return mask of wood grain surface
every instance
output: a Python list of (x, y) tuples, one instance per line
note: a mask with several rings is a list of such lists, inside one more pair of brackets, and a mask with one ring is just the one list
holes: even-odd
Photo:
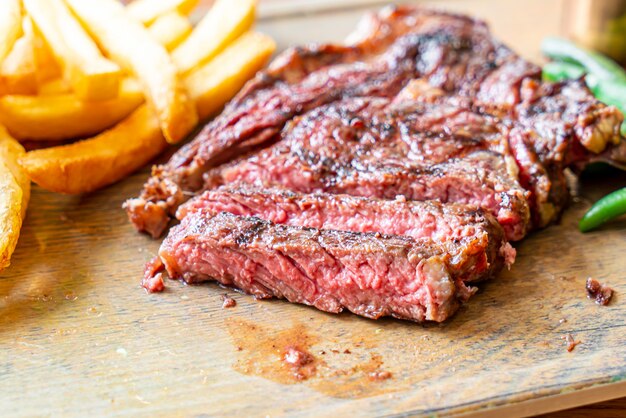
[[(170, 281), (166, 293), (148, 295), (138, 286), (144, 263), (154, 255), (160, 243), (134, 232), (120, 208), (122, 201), (136, 194), (148, 173), (147, 169), (101, 192), (79, 197), (60, 196), (34, 187), (31, 206), (12, 265), (0, 278), (0, 416), (389, 416), (469, 414), (522, 416), (561, 409), (626, 395), (625, 273), (626, 219), (618, 220), (596, 232), (583, 235), (576, 230), (576, 222), (595, 198), (626, 183), (626, 174), (612, 172), (583, 178), (578, 196), (559, 224), (535, 233), (517, 246), (520, 255), (514, 267), (489, 283), (447, 323), (422, 325), (392, 320), (371, 321), (348, 314), (332, 315), (282, 301), (260, 301), (214, 285), (188, 286)], [(336, 12), (330, 16), (264, 20), (259, 26), (284, 44), (318, 37), (340, 39), (360, 13)], [(558, 16), (534, 17), (523, 10), (509, 30), (523, 26), (536, 28), (525, 44), (510, 42), (523, 37), (499, 26), (496, 33), (530, 56), (537, 56), (537, 37), (552, 31)], [(310, 378), (301, 381), (280, 360), (286, 349), (296, 345), (313, 355), (315, 368)], [(617, 290), (610, 306), (602, 308), (586, 298), (584, 284), (591, 275)], [(482, 2), (437, 2), (467, 9), (494, 21), (503, 12), (494, 0), (491, 9)], [(581, 344), (568, 353), (563, 337), (570, 334)], [(238, 302), (234, 308), (222, 308), (225, 293)], [(537, 4), (550, 11), (551, 2), (528, 2), (528, 8), (538, 11)]]

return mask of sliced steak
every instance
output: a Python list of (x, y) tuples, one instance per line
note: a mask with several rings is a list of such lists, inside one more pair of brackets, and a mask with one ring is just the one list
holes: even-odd
[[(402, 88), (405, 79), (411, 76), (410, 60), (402, 60), (397, 63), (380, 62), (369, 66), (362, 62), (352, 62), (358, 50), (354, 48), (329, 46), (304, 50), (300, 49), (287, 52), (268, 72), (259, 74), (227, 107), (222, 115), (206, 126), (193, 141), (179, 150), (167, 164), (155, 167), (139, 198), (129, 200), (124, 206), (138, 230), (150, 232), (155, 237), (160, 235), (179, 205), (202, 186), (202, 174), (209, 169), (258, 146), (277, 140), (284, 125), (292, 118), (306, 111), (345, 96), (359, 95), (392, 96)], [(337, 59), (326, 60), (322, 58), (328, 53)], [(335, 64), (320, 68), (318, 66), (330, 63)]]
[(223, 112), (165, 164), (155, 167), (140, 196), (123, 205), (136, 228), (157, 237), (164, 231), (175, 213), (181, 221), (162, 244), (157, 260), (147, 266), (144, 287), (155, 292), (163, 288), (163, 272), (191, 283), (214, 279), (259, 297), (281, 297), (331, 312), (345, 309), (372, 318), (388, 315), (406, 319), (443, 321), (474, 292), (467, 284), (493, 276), (516, 255), (506, 240), (520, 240), (532, 228), (542, 227), (558, 218), (569, 197), (564, 171), (568, 168), (579, 169), (592, 160), (606, 160), (626, 166), (626, 147), (619, 134), (622, 114), (596, 100), (581, 79), (554, 84), (541, 82), (539, 67), (522, 59), (492, 37), (485, 23), (460, 15), (411, 7), (394, 7), (368, 16), (344, 45), (316, 45), (289, 49), (245, 87)]
[(515, 185), (507, 175), (505, 161), (501, 155), (485, 152), (481, 152), (465, 158), (431, 166), (422, 166), (416, 164), (398, 167), (368, 165), (364, 170), (354, 169), (346, 170), (323, 167), (312, 168), (295, 158), (290, 160), (287, 156), (276, 155), (270, 162), (279, 162), (285, 165), (279, 169), (273, 169), (281, 166), (269, 166), (262, 158), (250, 160), (222, 172), (225, 183), (234, 182), (247, 182), (265, 187), (276, 185), (305, 193), (324, 192), (391, 199), (399, 195), (411, 200), (437, 200), (445, 202), (457, 202), (474, 205), (485, 209), (493, 213), (504, 228), (509, 239), (516, 240), (524, 236), (529, 226), (529, 211), (523, 190)]
[(236, 287), (259, 298), (278, 297), (294, 302), (311, 305), (323, 311), (337, 313), (345, 309), (366, 317), (375, 318), (389, 315), (399, 318), (421, 321), (427, 320), (442, 321), (455, 312), (461, 301), (467, 300), (473, 292), (453, 273), (449, 248), (445, 248), (430, 241), (416, 241), (410, 237), (316, 229), (279, 225), (252, 217), (242, 217), (223, 212), (213, 217), (200, 212), (194, 212), (185, 217), (179, 226), (173, 227), (159, 250), (159, 256), (171, 278), (182, 279), (189, 283), (217, 280), (224, 285)]
[(509, 266), (514, 262), (515, 251), (505, 239), (502, 228), (492, 216), (482, 210), (472, 206), (439, 203), (434, 201), (426, 202), (408, 201), (404, 199), (388, 200), (361, 198), (348, 195), (314, 194), (303, 194), (281, 189), (260, 189), (247, 186), (221, 188), (206, 192), (183, 205), (177, 212), (177, 217), (182, 220), (191, 213), (200, 212), (210, 217), (225, 211), (239, 216), (257, 217), (278, 224), (345, 231), (381, 233), (389, 235), (403, 235), (419, 240), (430, 240), (441, 243), (452, 241), (466, 255), (457, 257), (453, 253), (452, 266), (464, 281), (482, 280), (493, 276), (499, 272), (503, 265)]
[[(385, 9), (366, 18), (346, 46), (316, 45), (291, 49), (280, 56), (267, 71), (260, 73), (227, 107), (223, 114), (205, 127), (192, 142), (177, 152), (167, 164), (155, 167), (140, 196), (127, 202), (125, 207), (131, 220), (138, 229), (159, 237), (179, 205), (201, 188), (203, 173), (233, 157), (278, 140), (285, 125), (294, 118), (320, 106), (353, 97), (393, 97), (412, 80), (420, 78), (446, 95), (468, 99), (478, 111), (498, 116), (502, 125), (519, 120), (522, 126), (512, 146), (519, 163), (524, 184), (530, 191), (537, 226), (542, 226), (556, 217), (564, 203), (561, 171), (570, 159), (543, 150), (542, 144), (562, 143), (563, 152), (580, 147), (586, 160), (618, 139), (619, 112), (598, 102), (580, 82), (567, 82), (556, 88), (540, 81), (540, 68), (522, 59), (492, 37), (485, 23), (466, 16), (404, 6)], [(441, 129), (445, 130), (448, 121), (441, 120)]]
[[(205, 189), (210, 189), (222, 184), (247, 183), (267, 187), (275, 185), (302, 193), (323, 192), (392, 199), (400, 194), (409, 200), (433, 200), (471, 204), (490, 211), (504, 227), (508, 238), (514, 240), (521, 239), (530, 227), (530, 212), (525, 192), (517, 182), (515, 162), (496, 151), (506, 146), (506, 139), (488, 123), (490, 119), (444, 103), (440, 106), (415, 102), (411, 107), (384, 99), (349, 99), (319, 108), (296, 120), (285, 130), (283, 140), (272, 147), (235, 164), (224, 166), (207, 173)], [(449, 120), (448, 129), (443, 129), (435, 122), (439, 118)]]

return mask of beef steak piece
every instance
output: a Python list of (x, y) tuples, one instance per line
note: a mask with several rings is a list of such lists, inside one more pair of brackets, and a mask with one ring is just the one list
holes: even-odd
[(235, 215), (260, 218), (277, 224), (343, 231), (381, 233), (388, 235), (400, 235), (413, 238), (417, 241), (431, 240), (444, 246), (448, 245), (451, 251), (462, 250), (462, 254), (452, 254), (451, 268), (466, 282), (488, 279), (498, 273), (504, 264), (509, 266), (514, 262), (515, 251), (506, 240), (502, 228), (493, 217), (484, 211), (475, 207), (457, 204), (444, 204), (433, 201), (426, 202), (408, 201), (402, 198), (387, 200), (363, 198), (346, 195), (335, 195), (322, 193), (303, 194), (281, 189), (261, 189), (243, 185), (238, 187), (232, 186), (209, 191), (191, 200), (178, 209), (177, 218), (183, 219), (191, 213), (200, 212), (208, 216), (214, 216), (222, 212), (227, 212)]
[[(566, 197), (561, 171), (570, 163), (580, 165), (604, 152), (606, 158), (625, 157), (624, 145), (619, 143), (619, 127), (622, 117), (616, 109), (599, 103), (580, 81), (569, 81), (557, 85), (541, 82), (539, 67), (524, 60), (492, 37), (485, 23), (465, 16), (407, 6), (388, 8), (367, 17), (345, 45), (317, 45), (290, 49), (277, 58), (268, 70), (258, 74), (226, 108), (223, 114), (207, 125), (192, 142), (179, 150), (168, 163), (155, 167), (140, 196), (126, 202), (125, 207), (132, 222), (140, 230), (158, 236), (164, 231), (179, 205), (203, 187), (202, 177), (205, 172), (236, 156), (279, 140), (284, 127), (295, 118), (321, 106), (349, 98), (393, 98), (412, 80), (421, 79), (448, 96), (467, 100), (475, 111), (495, 117), (502, 126), (517, 125), (505, 154), (511, 152), (519, 166), (520, 182), (529, 189), (535, 227), (544, 226), (558, 216)], [(445, 130), (448, 122), (444, 119), (437, 123)], [(620, 152), (612, 152), (611, 148), (620, 148)]]
[[(207, 173), (205, 189), (235, 182), (255, 184), (265, 187), (276, 185), (295, 191), (307, 193), (319, 191), (391, 199), (401, 195), (410, 200), (435, 200), (475, 205), (491, 212), (503, 226), (509, 239), (520, 240), (530, 228), (530, 210), (527, 199), (527, 192), (517, 183), (517, 168), (513, 159), (500, 153), (506, 146), (506, 138), (488, 116), (482, 116), (446, 101), (441, 103), (400, 103), (386, 99), (347, 99), (315, 109), (290, 123), (283, 133), (283, 140), (271, 147), (236, 163), (222, 166)], [(438, 122), (441, 118), (448, 121), (444, 129)]]
[(564, 171), (569, 168), (579, 169), (592, 160), (604, 160), (626, 166), (626, 146), (619, 134), (621, 112), (596, 100), (581, 79), (554, 84), (541, 82), (541, 68), (521, 58), (492, 37), (485, 23), (465, 16), (408, 6), (388, 8), (366, 17), (344, 45), (315, 45), (293, 48), (280, 55), (266, 71), (260, 72), (218, 116), (165, 164), (155, 167), (140, 196), (123, 205), (136, 228), (159, 237), (175, 214), (182, 222), (171, 230), (154, 261), (147, 266), (143, 284), (150, 292), (162, 290), (164, 274), (192, 283), (215, 280), (261, 298), (280, 297), (330, 312), (350, 311), (373, 319), (387, 315), (418, 321), (445, 321), (474, 291), (470, 284), (494, 275), (513, 262), (515, 252), (506, 240), (520, 240), (533, 228), (543, 227), (558, 218), (569, 197)]
[[(345, 309), (368, 318), (378, 318), (386, 315), (417, 321), (443, 321), (455, 312), (461, 302), (467, 300), (473, 292), (454, 272), (451, 253), (448, 248), (430, 241), (417, 241), (409, 237), (369, 233), (359, 233), (279, 225), (253, 217), (243, 217), (224, 212), (214, 216), (198, 211), (191, 213), (172, 229), (159, 250), (159, 256), (169, 276), (190, 283), (217, 280), (224, 285), (236, 287), (259, 298), (277, 297), (313, 306), (324, 311), (337, 313)], [(452, 253), (463, 258), (463, 249)]]

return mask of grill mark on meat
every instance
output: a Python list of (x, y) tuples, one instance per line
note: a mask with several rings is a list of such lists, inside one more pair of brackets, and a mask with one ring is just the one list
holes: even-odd
[(254, 241), (263, 226), (263, 225), (259, 223), (251, 224), (251, 227), (239, 231), (239, 234), (233, 240), (239, 245), (245, 245), (250, 243)]

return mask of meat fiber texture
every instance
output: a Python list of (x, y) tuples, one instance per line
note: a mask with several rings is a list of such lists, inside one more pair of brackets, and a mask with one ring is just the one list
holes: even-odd
[(195, 212), (184, 218), (181, 224), (173, 228), (159, 250), (159, 256), (169, 276), (192, 283), (215, 279), (224, 285), (244, 289), (258, 298), (277, 297), (284, 298), (292, 302), (310, 305), (327, 312), (340, 313), (344, 308), (370, 319), (389, 315), (399, 318), (417, 321), (443, 321), (456, 311), (461, 301), (465, 300), (473, 293), (454, 272), (451, 252), (431, 242), (417, 242), (409, 237), (376, 233), (358, 233), (278, 225), (253, 217), (245, 217), (223, 212), (213, 217)]
[[(170, 277), (192, 283), (216, 279), (224, 285), (237, 287), (260, 298), (281, 297), (293, 302), (308, 304), (329, 312), (339, 312), (345, 308), (357, 314), (372, 318), (388, 315), (416, 321), (443, 321), (476, 291), (470, 283), (491, 277), (514, 260), (515, 252), (505, 239), (504, 231), (492, 215), (474, 206), (411, 201), (405, 199), (385, 200), (333, 194), (303, 194), (281, 189), (260, 189), (244, 185), (208, 191), (184, 204), (177, 213), (182, 223), (173, 228), (159, 250), (159, 260), (150, 264), (143, 286), (149, 290), (162, 291), (161, 269), (165, 269)], [(161, 262), (162, 268), (153, 268)]]
[(244, 185), (221, 188), (207, 192), (181, 206), (177, 214), (178, 219), (184, 219), (189, 213), (198, 212), (210, 218), (224, 211), (238, 216), (257, 217), (278, 224), (311, 228), (405, 236), (413, 238), (418, 244), (422, 242), (447, 248), (453, 257), (452, 267), (463, 281), (468, 282), (486, 279), (498, 273), (505, 263), (508, 267), (514, 262), (515, 251), (506, 240), (502, 229), (494, 217), (482, 210), (472, 206), (457, 204), (444, 204), (434, 201), (408, 201), (400, 196), (394, 200), (372, 199), (343, 195), (320, 193), (308, 195), (280, 189), (260, 189)]
[(292, 48), (281, 55), (243, 89), (224, 111), (166, 163), (154, 168), (140, 195), (123, 205), (136, 229), (160, 237), (175, 216), (182, 222), (171, 230), (154, 261), (147, 266), (144, 286), (151, 291), (162, 290), (164, 275), (194, 283), (213, 279), (261, 298), (280, 297), (333, 313), (345, 309), (372, 318), (388, 315), (417, 321), (446, 319), (476, 291), (472, 284), (494, 276), (514, 262), (515, 250), (508, 244), (558, 219), (570, 196), (564, 172), (601, 159), (626, 166), (626, 146), (619, 135), (622, 113), (596, 100), (581, 80), (553, 84), (541, 82), (539, 67), (522, 59), (491, 36), (486, 23), (461, 15), (406, 6), (389, 8), (366, 17), (345, 45), (320, 45)]

